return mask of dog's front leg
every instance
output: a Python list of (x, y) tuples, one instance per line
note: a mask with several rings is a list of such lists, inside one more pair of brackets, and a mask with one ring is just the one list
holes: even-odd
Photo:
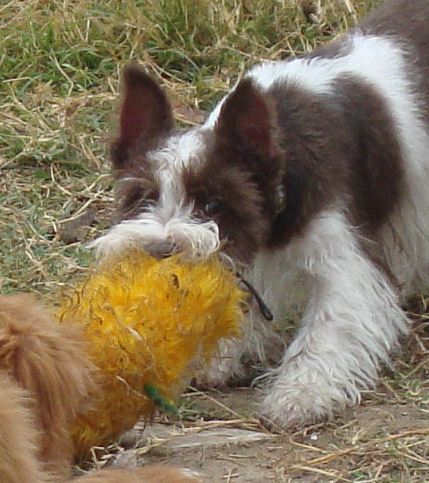
[(322, 214), (312, 225), (307, 236), (302, 238), (296, 247), (301, 253), (301, 266), (310, 276), (311, 284), (308, 288), (311, 292), (310, 301), (302, 319), (300, 328), (296, 337), (289, 347), (280, 366), (271, 374), (268, 392), (263, 403), (263, 411), (268, 419), (283, 427), (300, 425), (328, 418), (348, 405), (359, 402), (361, 391), (373, 387), (377, 376), (380, 363), (388, 363), (390, 351), (397, 345), (399, 335), (407, 330), (407, 320), (397, 303), (397, 298), (394, 290), (385, 276), (371, 261), (362, 250), (354, 232), (342, 214), (335, 212)]
[(245, 350), (245, 346), (242, 340), (226, 340), (220, 342), (217, 353), (210, 362), (209, 365), (199, 372), (196, 378), (197, 385), (206, 388), (225, 386), (229, 381), (236, 378), (238, 379), (242, 377), (244, 372), (241, 360)]
[(227, 385), (231, 381), (238, 381), (247, 377), (246, 368), (243, 363), (243, 359), (251, 363), (265, 363), (270, 354), (266, 352), (280, 345), (281, 341), (279, 337), (260, 317), (258, 309), (256, 307), (256, 316), (249, 315), (243, 322), (242, 327), (242, 336), (236, 339), (232, 339), (221, 341), (217, 353), (210, 363), (208, 368), (200, 372), (196, 379), (197, 384), (206, 387), (219, 387)]

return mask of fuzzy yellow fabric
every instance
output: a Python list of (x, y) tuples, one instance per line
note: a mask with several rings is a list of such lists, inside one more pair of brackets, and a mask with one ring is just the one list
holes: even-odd
[(246, 296), (237, 286), (234, 275), (214, 257), (201, 263), (191, 263), (176, 256), (157, 261), (139, 250), (118, 259), (106, 259), (72, 295), (64, 300), (59, 315), (60, 322), (77, 321), (83, 325), (90, 357), (101, 373), (102, 394), (93, 409), (80, 418), (73, 431), (77, 455), (86, 454), (93, 445), (107, 445), (135, 424), (141, 415), (150, 416), (154, 410), (154, 402), (147, 394), (148, 384), (163, 401), (172, 402), (178, 397), (196, 371), (213, 356), (221, 339), (239, 336)]

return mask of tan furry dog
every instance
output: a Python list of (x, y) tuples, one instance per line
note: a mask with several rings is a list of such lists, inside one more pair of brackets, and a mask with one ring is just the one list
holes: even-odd
[(154, 465), (132, 471), (120, 470), (112, 470), (100, 471), (77, 479), (72, 483), (198, 483), (201, 481), (185, 470), (180, 470), (159, 465)]
[[(69, 430), (79, 412), (85, 408), (96, 389), (93, 370), (87, 359), (79, 333), (76, 328), (55, 323), (38, 305), (34, 298), (28, 295), (16, 295), (7, 297), (0, 297), (0, 483), (48, 483), (68, 480), (73, 451)], [(160, 466), (155, 466), (133, 471), (108, 470), (78, 478), (75, 483), (198, 483), (197, 479), (182, 471)]]
[(43, 483), (54, 480), (42, 469), (42, 465), (37, 457), (38, 449), (37, 433), (34, 428), (34, 420), (28, 406), (29, 399), (26, 393), (14, 381), (4, 374), (0, 373), (0, 480), (5, 483)]
[(39, 457), (45, 464), (46, 468), (58, 474), (64, 475), (68, 474), (72, 457), (72, 446), (69, 430), (77, 414), (96, 387), (92, 378), (92, 372), (76, 328), (56, 323), (39, 307), (34, 298), (29, 295), (22, 294), (8, 297), (0, 297), (0, 366), (3, 372), (12, 377), (29, 395), (28, 405), (35, 418), (35, 426), (41, 435)]

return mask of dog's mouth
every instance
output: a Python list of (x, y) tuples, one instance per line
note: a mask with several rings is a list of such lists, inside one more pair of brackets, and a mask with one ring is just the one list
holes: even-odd
[(268, 321), (272, 321), (274, 318), (273, 314), (261, 296), (252, 284), (243, 278), (243, 277), (240, 273), (236, 273), (236, 276), (245, 287), (252, 296), (256, 302), (260, 311), (262, 316)]
[[(251, 283), (245, 279), (241, 273), (236, 270), (235, 272), (236, 276), (242, 285), (244, 285), (246, 289), (258, 305), (259, 311), (266, 321), (273, 321), (274, 317), (272, 312), (259, 293)], [(161, 244), (158, 242), (151, 245), (146, 246), (146, 250), (153, 258), (160, 259), (169, 257), (175, 254), (174, 245), (170, 242), (168, 242)], [(228, 257), (223, 257), (223, 262), (232, 260)], [(186, 251), (185, 253), (184, 252), (186, 258)]]

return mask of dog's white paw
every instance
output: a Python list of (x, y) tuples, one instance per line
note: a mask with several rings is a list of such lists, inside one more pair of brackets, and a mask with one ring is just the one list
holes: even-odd
[(279, 377), (272, 382), (263, 401), (261, 410), (264, 420), (282, 428), (298, 427), (331, 419), (336, 414), (344, 410), (346, 406), (357, 402), (358, 392), (354, 392), (354, 397), (350, 398), (350, 396), (344, 388), (336, 386), (335, 381), (324, 378), (321, 374), (307, 374), (300, 372), (299, 377), (295, 377), (291, 374)]
[(280, 388), (273, 389), (264, 399), (262, 413), (264, 419), (269, 423), (283, 428), (294, 427), (300, 427), (304, 425), (328, 419), (332, 416), (332, 412), (329, 399), (322, 398), (317, 390), (301, 387), (296, 387), (292, 389)]
[(225, 387), (232, 380), (241, 378), (244, 372), (241, 366), (236, 369), (237, 370), (232, 370), (229, 366), (222, 361), (214, 361), (209, 368), (205, 371), (200, 371), (197, 375), (195, 379), (196, 385), (204, 388)]
[(231, 380), (243, 377), (244, 371), (243, 365), (241, 359), (243, 353), (243, 349), (241, 345), (235, 341), (226, 341), (222, 342), (218, 353), (212, 360), (207, 368), (199, 372), (196, 378), (197, 385), (210, 388), (211, 387), (221, 387), (226, 385)]

